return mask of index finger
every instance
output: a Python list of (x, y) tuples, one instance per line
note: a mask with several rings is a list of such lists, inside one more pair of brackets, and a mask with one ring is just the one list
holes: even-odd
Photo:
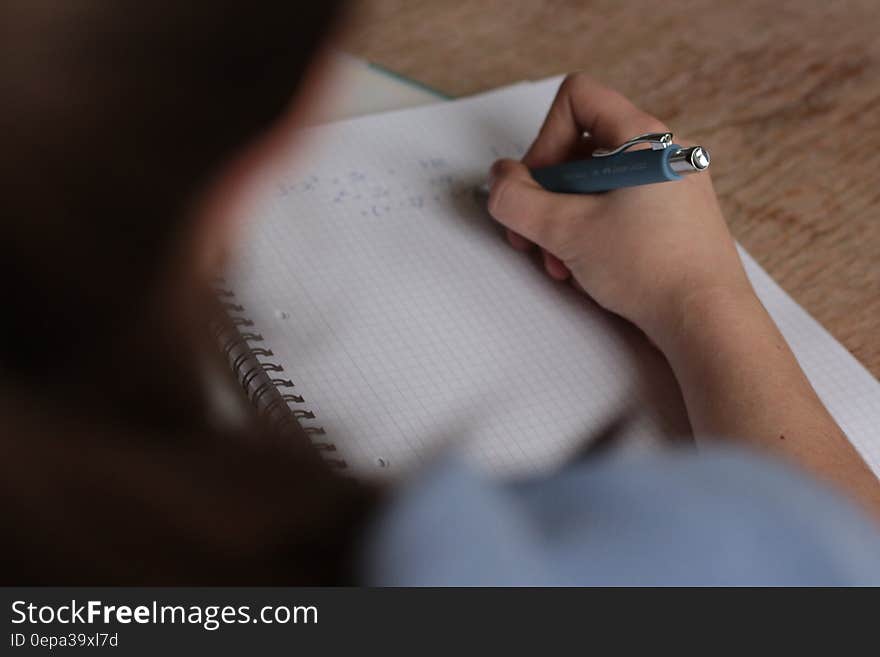
[(576, 154), (584, 142), (584, 133), (589, 133), (593, 146), (612, 148), (639, 134), (651, 132), (663, 132), (668, 130), (659, 120), (641, 110), (619, 93), (603, 85), (585, 73), (576, 73), (566, 77), (559, 89), (537, 137), (522, 160), (529, 168), (561, 163)]

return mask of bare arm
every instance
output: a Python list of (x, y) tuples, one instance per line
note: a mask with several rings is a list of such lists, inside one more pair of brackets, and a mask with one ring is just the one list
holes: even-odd
[(820, 401), (781, 334), (754, 294), (730, 297), (724, 294), (717, 294), (710, 298), (692, 298), (678, 308), (679, 318), (662, 339), (662, 348), (672, 366), (681, 387), (695, 435), (702, 441), (724, 438), (742, 441), (795, 462), (844, 491), (880, 519), (880, 487), (877, 480)]
[(563, 83), (540, 133), (522, 162), (496, 161), (491, 173), (490, 213), (507, 228), (511, 245), (524, 250), (538, 245), (543, 252), (546, 271), (556, 279), (572, 278), (601, 305), (637, 324), (666, 355), (680, 384), (695, 434), (703, 440), (722, 438), (741, 441), (793, 461), (845, 491), (880, 518), (880, 485), (817, 397), (785, 341), (750, 287), (708, 175), (694, 175), (676, 183), (644, 186), (590, 196), (554, 194), (543, 190), (531, 177), (526, 167), (556, 163), (588, 152), (598, 146), (611, 147), (639, 133), (665, 131), (663, 124), (632, 105), (628, 100), (584, 75), (573, 75)]

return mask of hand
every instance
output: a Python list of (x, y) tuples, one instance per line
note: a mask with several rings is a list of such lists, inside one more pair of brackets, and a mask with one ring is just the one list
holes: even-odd
[(583, 74), (573, 74), (563, 82), (539, 134), (522, 161), (500, 160), (493, 165), (490, 175), (489, 212), (508, 229), (509, 242), (523, 251), (537, 245), (543, 250), (545, 267), (550, 276), (563, 281), (571, 276), (599, 305), (632, 321), (659, 344), (677, 322), (682, 305), (702, 295), (753, 295), (707, 173), (695, 174), (674, 182), (622, 189), (595, 195), (556, 194), (545, 191), (532, 178), (528, 169), (588, 157), (595, 147), (613, 147), (638, 134), (668, 130), (656, 119), (640, 110), (622, 96)]
[(507, 159), (494, 163), (490, 176), (489, 212), (508, 229), (510, 243), (521, 250), (538, 245), (543, 251), (546, 271), (560, 281), (571, 277), (602, 306), (636, 323), (665, 354), (679, 382), (694, 432), (701, 442), (713, 436), (735, 438), (797, 462), (822, 478), (835, 483), (880, 516), (880, 485), (818, 398), (778, 330), (750, 287), (706, 172), (689, 176), (679, 181), (617, 190), (597, 195), (565, 195), (546, 192), (531, 177), (528, 169), (588, 156), (595, 147), (613, 147), (640, 133), (667, 131), (660, 122), (584, 74), (569, 76), (561, 87), (538, 136), (521, 163)]

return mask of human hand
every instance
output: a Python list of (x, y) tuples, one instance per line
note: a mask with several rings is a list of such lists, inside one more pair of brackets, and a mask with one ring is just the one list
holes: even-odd
[(610, 148), (642, 133), (668, 131), (660, 121), (638, 109), (624, 97), (583, 74), (573, 74), (563, 82), (539, 134), (522, 161), (500, 160), (493, 165), (490, 175), (489, 213), (507, 228), (509, 241), (516, 249), (527, 250), (537, 245), (543, 250), (545, 268), (552, 277), (563, 281), (571, 276), (599, 305), (632, 321), (659, 344), (676, 323), (684, 304), (707, 295), (754, 297), (714, 193), (709, 173), (694, 174), (676, 182), (621, 189), (594, 195), (555, 194), (542, 189), (530, 175), (529, 169), (587, 157), (596, 147)]

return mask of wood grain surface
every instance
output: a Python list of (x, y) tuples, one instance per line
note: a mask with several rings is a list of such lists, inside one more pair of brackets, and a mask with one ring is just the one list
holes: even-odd
[(876, 376), (880, 376), (880, 88), (880, 1), (759, 0), (364, 0), (356, 5), (343, 38), (345, 49), (455, 97), (519, 81), (583, 69), (616, 88), (672, 127), (677, 134), (704, 144), (712, 151), (714, 181), (733, 234), (776, 280)]

